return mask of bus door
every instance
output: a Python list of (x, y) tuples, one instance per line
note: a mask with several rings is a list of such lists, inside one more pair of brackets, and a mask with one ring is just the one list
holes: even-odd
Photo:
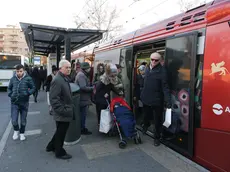
[(198, 32), (193, 32), (182, 35), (176, 36), (166, 40), (165, 63), (168, 72), (168, 76), (169, 86), (171, 91), (172, 107), (172, 120), (171, 125), (168, 129), (164, 127), (164, 135), (163, 140), (165, 144), (175, 149), (180, 152), (192, 157), (193, 155), (193, 146), (194, 116), (194, 93), (195, 71), (195, 65), (196, 61), (197, 43)]
[(132, 106), (132, 102), (131, 100), (132, 94), (131, 89), (132, 91), (132, 79), (133, 61), (133, 49), (132, 47), (129, 47), (121, 49), (120, 58), (120, 64), (122, 68), (121, 74), (122, 76), (122, 81), (124, 89), (125, 100), (127, 101), (130, 106)]

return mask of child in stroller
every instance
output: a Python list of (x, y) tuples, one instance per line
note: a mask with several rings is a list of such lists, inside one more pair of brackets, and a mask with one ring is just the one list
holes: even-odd
[(137, 130), (136, 129), (136, 123), (134, 115), (130, 107), (124, 99), (120, 97), (116, 97), (112, 99), (110, 105), (110, 111), (112, 115), (114, 122), (114, 124), (111, 130), (112, 133), (114, 130), (116, 128), (119, 134), (120, 138), (119, 148), (125, 148), (127, 144), (126, 140), (122, 137), (122, 134), (127, 138), (129, 138), (133, 139), (135, 144), (142, 143), (140, 136)]

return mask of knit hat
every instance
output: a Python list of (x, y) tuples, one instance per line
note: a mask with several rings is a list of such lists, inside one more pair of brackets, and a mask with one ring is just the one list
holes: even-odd
[(106, 66), (106, 70), (105, 70), (107, 75), (115, 75), (113, 74), (117, 75), (118, 72), (117, 69), (116, 65), (112, 64), (107, 64)]
[(147, 68), (143, 65), (141, 65), (141, 67), (140, 65), (138, 69), (141, 71), (145, 71), (145, 68)]
[(89, 63), (87, 62), (82, 62), (81, 65), (81, 69), (85, 70), (83, 69), (89, 69), (90, 67)]

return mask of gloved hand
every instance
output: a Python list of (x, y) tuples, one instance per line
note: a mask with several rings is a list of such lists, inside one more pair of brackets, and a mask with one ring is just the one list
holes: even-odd
[(106, 93), (104, 96), (106, 99), (110, 96)]
[(171, 103), (165, 102), (165, 103), (164, 107), (168, 109), (171, 109), (172, 106)]

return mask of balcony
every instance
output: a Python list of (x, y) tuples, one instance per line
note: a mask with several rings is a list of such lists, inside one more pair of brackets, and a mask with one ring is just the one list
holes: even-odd
[(13, 36), (18, 36), (18, 33), (11, 33), (8, 35)]
[(16, 44), (11, 44), (13, 45), (8, 46), (13, 49), (17, 49), (18, 47), (18, 45)]
[(9, 42), (16, 43), (20, 42), (19, 41), (15, 39), (16, 40), (10, 39)]

